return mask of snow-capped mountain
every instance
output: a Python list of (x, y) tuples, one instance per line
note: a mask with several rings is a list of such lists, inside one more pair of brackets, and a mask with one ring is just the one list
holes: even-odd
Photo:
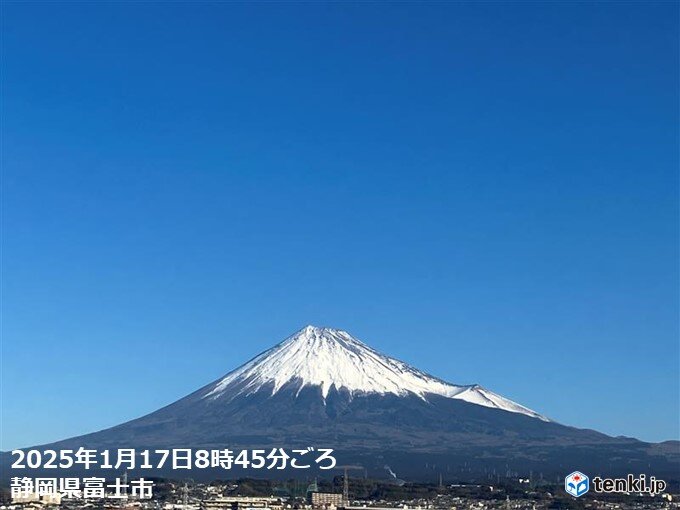
[[(111, 428), (51, 444), (48, 449), (184, 448), (209, 449), (333, 448), (339, 464), (362, 465), (370, 477), (386, 477), (386, 464), (402, 479), (432, 480), (439, 474), (448, 479), (487, 479), (491, 472), (541, 473), (561, 476), (577, 468), (587, 472), (617, 475), (632, 472), (652, 473), (662, 478), (680, 473), (680, 454), (677, 443), (650, 444), (627, 438), (613, 438), (591, 430), (578, 429), (550, 421), (535, 412), (477, 385), (465, 386), (451, 384), (380, 353), (341, 330), (308, 326), (217, 380), (159, 410)], [(255, 476), (310, 476), (309, 472), (212, 472), (201, 470), (191, 473), (192, 478)], [(0, 453), (0, 470), (8, 470), (12, 456)], [(157, 474), (174, 478), (186, 475), (164, 471)], [(142, 384), (138, 391), (149, 391)]]
[(333, 387), (337, 390), (346, 389), (351, 396), (358, 394), (392, 394), (400, 396), (411, 394), (427, 400), (428, 395), (438, 395), (488, 407), (526, 415), (548, 421), (545, 417), (525, 407), (477, 385), (462, 386), (448, 383), (414, 368), (403, 362), (379, 353), (346, 332), (338, 329), (316, 327), (309, 325), (277, 345), (254, 358), (220, 380), (205, 392), (204, 398), (215, 400), (225, 395), (234, 398), (239, 395), (255, 393), (265, 387), (270, 388), (273, 396), (283, 387), (290, 386), (297, 388), (296, 396), (306, 386), (319, 387), (324, 401)]

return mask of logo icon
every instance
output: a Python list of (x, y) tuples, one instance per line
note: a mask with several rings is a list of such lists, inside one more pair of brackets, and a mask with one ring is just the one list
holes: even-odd
[(571, 495), (575, 497), (579, 497), (583, 495), (589, 491), (589, 478), (584, 474), (578, 471), (576, 471), (565, 477), (565, 491)]

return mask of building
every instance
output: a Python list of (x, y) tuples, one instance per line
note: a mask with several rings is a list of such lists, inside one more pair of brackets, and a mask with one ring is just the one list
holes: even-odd
[(58, 492), (53, 492), (55, 493), (43, 494), (33, 493), (16, 497), (12, 496), (12, 503), (25, 505), (29, 504), (42, 505), (60, 505), (62, 498), (62, 494)]
[(311, 492), (310, 495), (309, 501), (314, 508), (325, 508), (338, 507), (343, 505), (343, 494), (338, 493)]
[(257, 497), (231, 496), (229, 497), (218, 497), (201, 501), (200, 510), (281, 510), (283, 507), (282, 499), (275, 497)]

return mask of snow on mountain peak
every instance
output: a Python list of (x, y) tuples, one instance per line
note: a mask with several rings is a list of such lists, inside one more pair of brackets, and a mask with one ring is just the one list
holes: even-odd
[(345, 389), (352, 395), (377, 393), (404, 396), (412, 394), (426, 400), (429, 393), (485, 406), (522, 414), (548, 421), (542, 416), (529, 409), (476, 385), (460, 386), (451, 384), (420, 371), (399, 360), (380, 354), (345, 331), (308, 325), (282, 342), (257, 356), (209, 387), (203, 398), (217, 399), (231, 388), (236, 389), (236, 394), (251, 394), (266, 386), (272, 386), (272, 394), (276, 394), (284, 385), (291, 384), (297, 385), (297, 392), (307, 386), (318, 386), (325, 400), (333, 385), (337, 390)]

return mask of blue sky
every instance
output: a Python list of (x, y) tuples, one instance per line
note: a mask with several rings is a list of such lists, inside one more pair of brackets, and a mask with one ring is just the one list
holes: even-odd
[(33, 445), (101, 429), (150, 412), (210, 382), (307, 323), (347, 329), (377, 349), (455, 383), (478, 383), (564, 423), (647, 440), (679, 439), (678, 252), (678, 3), (292, 3), (44, 3), (3, 3), (2, 156), (3, 201), (2, 449)]

